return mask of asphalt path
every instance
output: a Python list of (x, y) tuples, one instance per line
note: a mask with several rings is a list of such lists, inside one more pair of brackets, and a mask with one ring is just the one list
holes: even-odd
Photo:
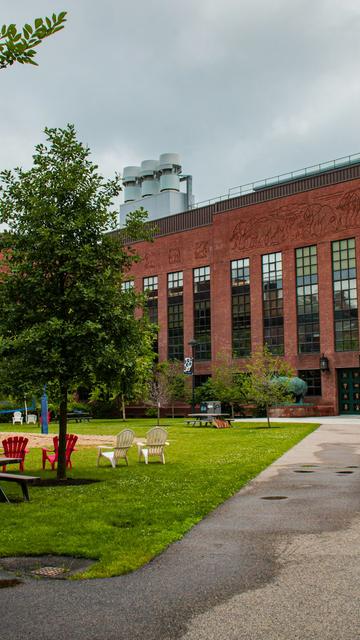
[(237, 494), (209, 515), (183, 538), (146, 566), (132, 574), (104, 580), (75, 581), (35, 580), (28, 577), (17, 587), (0, 589), (0, 640), (34, 639), (99, 640), (145, 639), (150, 640), (203, 640), (212, 638), (232, 640), (318, 640), (355, 640), (360, 637), (360, 566), (359, 551), (360, 529), (360, 423), (333, 423), (322, 426), (286, 454)]

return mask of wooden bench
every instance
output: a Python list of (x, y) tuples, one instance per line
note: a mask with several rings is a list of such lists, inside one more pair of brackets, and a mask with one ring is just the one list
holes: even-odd
[(218, 429), (225, 428), (230, 428), (231, 426), (231, 420), (229, 419), (224, 419), (214, 418), (212, 423), (214, 427)]
[[(32, 483), (39, 478), (37, 477), (16, 474), (4, 473), (0, 473), (0, 482), (4, 481), (9, 482), (15, 482), (21, 486), (24, 501), (29, 501), (28, 484)], [(0, 502), (10, 502), (7, 496), (0, 486)]]

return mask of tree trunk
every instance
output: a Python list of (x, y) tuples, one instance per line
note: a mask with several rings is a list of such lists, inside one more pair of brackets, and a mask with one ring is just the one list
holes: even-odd
[(124, 394), (121, 395), (122, 411), (122, 419), (125, 423), (126, 419), (126, 414), (125, 401)]
[(57, 477), (60, 481), (61, 480), (66, 478), (66, 445), (67, 423), (67, 411), (68, 401), (67, 397), (68, 393), (68, 389), (66, 385), (60, 385), (60, 408), (59, 431), (59, 449), (58, 454)]
[(172, 416), (173, 420), (175, 416), (174, 413), (174, 402), (172, 402)]
[(269, 407), (270, 406), (266, 405), (266, 414), (268, 426), (269, 429), (271, 425), (270, 426), (269, 411)]
[(231, 409), (231, 418), (234, 418), (234, 403), (230, 403)]
[(157, 405), (157, 426), (160, 426), (160, 402), (158, 402)]

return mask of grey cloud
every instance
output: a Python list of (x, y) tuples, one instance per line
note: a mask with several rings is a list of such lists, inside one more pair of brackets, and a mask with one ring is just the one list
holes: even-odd
[(38, 69), (15, 67), (1, 73), (0, 134), (0, 168), (30, 163), (33, 146), (41, 139), (44, 126), (61, 126), (73, 121), (80, 136), (91, 148), (101, 170), (107, 175), (165, 151), (176, 151), (181, 154), (184, 170), (193, 174), (195, 195), (201, 200), (225, 193), (232, 186), (358, 151), (358, 119), (360, 84), (358, 76), (360, 8), (355, 0), (271, 0), (185, 0), (181, 3), (158, 0), (134, 3), (106, 0), (94, 4), (84, 0), (60, 3), (43, 0), (21, 0), (1, 11), (3, 21), (21, 23), (53, 10), (69, 9), (69, 17), (66, 29), (42, 45)]

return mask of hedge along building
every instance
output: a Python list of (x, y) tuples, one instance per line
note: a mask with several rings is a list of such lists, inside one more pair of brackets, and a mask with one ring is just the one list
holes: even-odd
[[(135, 247), (142, 259), (132, 270), (123, 286), (147, 292), (150, 317), (159, 324), (158, 351), (160, 360), (179, 359), (191, 354), (190, 339), (196, 339), (195, 369), (197, 385), (210, 376), (217, 357), (223, 353), (243, 367), (250, 353), (266, 343), (273, 352), (284, 356), (309, 385), (307, 401), (317, 405), (319, 414), (360, 413), (359, 323), (358, 304), (360, 253), (360, 154), (243, 187), (217, 200), (195, 206), (191, 200), (191, 193), (183, 194), (188, 209), (164, 217), (165, 208), (157, 217), (157, 208), (152, 206), (151, 197), (129, 198), (123, 207), (129, 210), (143, 206), (150, 211), (150, 220), (157, 220), (154, 243), (136, 243)], [(173, 174), (179, 178), (171, 183), (171, 189), (178, 189), (182, 170), (175, 154), (163, 154), (174, 160)], [(162, 155), (159, 165), (153, 167), (155, 182), (158, 178)], [(161, 195), (160, 182), (153, 187)]]

